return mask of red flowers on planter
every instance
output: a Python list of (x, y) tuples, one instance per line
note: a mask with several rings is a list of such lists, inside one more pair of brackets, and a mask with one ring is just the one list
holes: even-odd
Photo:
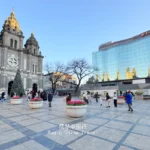
[(13, 96), (13, 99), (20, 99), (20, 96)]
[(126, 98), (123, 96), (118, 96), (118, 98)]
[(70, 100), (72, 101), (68, 101), (67, 104), (67, 105), (74, 106), (78, 106), (85, 105), (87, 104), (83, 101), (79, 100)]
[(29, 101), (42, 101), (42, 99), (40, 98), (33, 98)]

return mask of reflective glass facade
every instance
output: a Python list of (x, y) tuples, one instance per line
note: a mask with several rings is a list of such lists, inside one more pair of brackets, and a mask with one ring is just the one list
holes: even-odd
[(116, 80), (138, 78), (148, 77), (150, 74), (150, 34), (146, 34), (146, 36), (140, 35), (138, 35), (138, 37), (128, 40), (128, 39), (124, 41), (116, 42), (118, 44), (113, 44), (105, 47), (96, 52), (93, 52), (92, 56), (94, 68), (95, 67), (99, 68), (99, 70), (97, 73), (100, 81)]

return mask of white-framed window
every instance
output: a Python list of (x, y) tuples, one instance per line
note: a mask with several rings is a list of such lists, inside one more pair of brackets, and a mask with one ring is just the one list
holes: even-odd
[(13, 39), (10, 39), (10, 47), (13, 48)]
[(15, 40), (14, 44), (14, 48), (17, 49), (17, 40)]
[(33, 73), (37, 73), (38, 69), (37, 71), (37, 65), (35, 64), (32, 65)]
[(35, 69), (34, 70), (34, 65), (33, 63), (32, 68), (33, 74)]
[(35, 65), (35, 73), (37, 73), (37, 65)]

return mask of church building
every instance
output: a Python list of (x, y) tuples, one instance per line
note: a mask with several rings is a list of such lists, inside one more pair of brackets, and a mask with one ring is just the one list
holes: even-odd
[(43, 88), (43, 77), (42, 73), (43, 67), (43, 58), (44, 58), (39, 50), (39, 45), (33, 33), (31, 35), (27, 40), (24, 46), (23, 47), (23, 42), (24, 38), (23, 33), (20, 28), (18, 21), (16, 20), (14, 12), (12, 12), (8, 18), (4, 23), (2, 29), (0, 33), (0, 93), (3, 92), (8, 92), (9, 95), (10, 93), (11, 87), (17, 71), (17, 69), (20, 69), (21, 73), (22, 80), (24, 87), (25, 91), (34, 89), (35, 90), (42, 90)]

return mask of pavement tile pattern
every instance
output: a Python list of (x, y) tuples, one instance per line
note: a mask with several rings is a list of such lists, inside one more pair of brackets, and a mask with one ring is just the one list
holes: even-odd
[(134, 110), (132, 113), (128, 111), (126, 104), (120, 105), (115, 109), (113, 105), (113, 100), (110, 108), (106, 108), (106, 104), (104, 100), (103, 107), (93, 99), (92, 104), (88, 105), (87, 112), (85, 116), (81, 118), (71, 118), (66, 115), (64, 97), (54, 97), (51, 109), (48, 107), (48, 103), (44, 102), (43, 108), (39, 109), (29, 109), (28, 102), (25, 98), (22, 105), (12, 105), (8, 99), (4, 102), (0, 102), (0, 150), (64, 150), (128, 150), (150, 150), (150, 100), (143, 100), (133, 101), (133, 106)]

